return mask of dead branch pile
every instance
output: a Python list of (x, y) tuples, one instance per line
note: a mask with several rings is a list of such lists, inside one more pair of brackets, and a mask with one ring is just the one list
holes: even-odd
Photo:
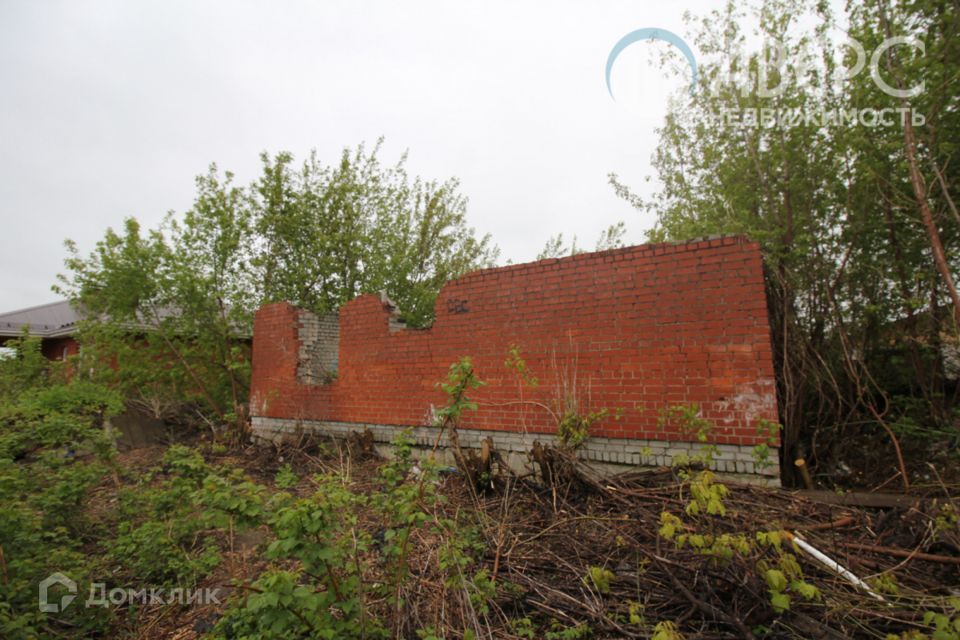
[[(482, 469), (442, 473), (436, 490), (447, 499), (424, 509), (434, 509), (433, 517), (459, 523), (449, 531), (472, 560), (460, 566), (446, 557), (452, 543), (427, 526), (411, 535), (407, 580), (402, 583), (399, 608), (383, 599), (365, 603), (393, 638), (505, 639), (648, 638), (671, 640), (699, 638), (868, 638), (934, 637), (929, 615), (944, 615), (954, 624), (960, 591), (960, 534), (956, 506), (944, 484), (934, 494), (896, 502), (893, 508), (858, 509), (845, 500), (812, 500), (789, 491), (734, 484), (705, 483), (696, 468), (641, 470), (601, 479), (563, 448), (539, 447), (530, 453), (536, 471), (520, 478), (481, 455)], [(385, 464), (361, 438), (317, 450), (305, 445), (270, 452), (250, 449), (250, 459), (235, 459), (255, 476), (270, 480), (281, 462), (291, 461), (305, 478), (318, 473), (342, 478), (352, 491), (371, 494), (384, 490), (378, 469)], [(200, 628), (210, 628), (224, 611), (219, 607), (172, 614), (165, 609), (156, 613), (167, 620), (147, 624), (141, 637), (200, 638)], [(249, 582), (267, 563), (248, 552), (226, 555), (242, 570), (209, 578), (218, 587), (238, 578)], [(373, 550), (361, 561), (368, 569), (362, 580), (371, 587), (391, 578), (384, 570), (386, 560)], [(374, 510), (358, 513), (360, 529), (381, 540), (386, 524)], [(830, 568), (800, 547), (801, 541), (836, 564)], [(315, 489), (308, 478), (297, 491), (309, 492)], [(172, 627), (167, 635), (156, 630), (169, 622)]]
[[(924, 620), (925, 612), (949, 613), (947, 599), (960, 593), (960, 546), (955, 507), (949, 496), (919, 501), (909, 508), (871, 511), (810, 501), (788, 491), (728, 484), (722, 501), (724, 514), (689, 508), (701, 491), (695, 476), (668, 469), (632, 473), (602, 480), (557, 449), (538, 452), (554, 461), (540, 474), (526, 478), (508, 477), (479, 497), (461, 481), (446, 481), (452, 511), (475, 509), (488, 546), (480, 561), (496, 584), (496, 596), (483, 607), (443, 585), (430, 552), (438, 542), (419, 539), (418, 576), (405, 595), (404, 630), (412, 638), (417, 628), (444, 628), (444, 637), (543, 637), (543, 629), (567, 630), (568, 634), (550, 637), (636, 638), (830, 638), (877, 637), (931, 629)], [(790, 540), (793, 535), (841, 566), (829, 568)], [(771, 569), (787, 578), (783, 585), (767, 573)], [(845, 571), (863, 581), (859, 587), (841, 574)], [(788, 596), (787, 604), (774, 598), (774, 591)]]

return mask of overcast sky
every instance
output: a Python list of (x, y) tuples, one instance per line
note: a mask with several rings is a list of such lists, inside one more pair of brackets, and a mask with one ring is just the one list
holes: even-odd
[(682, 12), (704, 13), (717, 2), (674, 1), (540, 2), (142, 2), (2, 0), (0, 8), (0, 312), (57, 299), (50, 289), (63, 265), (65, 237), (75, 239), (85, 254), (109, 227), (135, 215), (145, 226), (155, 226), (169, 209), (182, 212), (192, 204), (195, 177), (212, 162), (235, 172), (242, 184), (256, 176), (261, 151), (289, 150), (301, 158), (314, 147), (325, 161), (335, 161), (341, 148), (386, 136), (382, 160), (392, 162), (407, 148), (411, 172), (430, 178), (460, 177), (469, 205), (469, 223), (502, 247), (502, 260), (532, 260), (549, 236), (561, 231), (591, 245), (604, 227), (625, 220), (631, 242), (640, 242), (653, 221), (616, 198), (606, 179), (612, 171), (641, 193), (650, 193), (650, 162), (670, 92), (684, 88), (686, 80), (665, 77), (657, 64), (663, 43), (641, 42), (624, 51), (613, 70), (614, 101), (604, 85), (604, 67), (611, 48), (626, 32), (655, 26), (686, 34)]

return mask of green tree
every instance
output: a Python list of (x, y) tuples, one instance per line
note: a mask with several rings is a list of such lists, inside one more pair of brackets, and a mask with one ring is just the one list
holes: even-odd
[[(651, 240), (682, 239), (716, 233), (743, 233), (759, 241), (764, 249), (786, 455), (798, 454), (801, 443), (816, 440), (829, 447), (854, 425), (870, 422), (892, 432), (917, 426), (928, 432), (949, 429), (955, 420), (955, 389), (945, 383), (941, 343), (957, 338), (952, 316), (949, 272), (957, 273), (960, 250), (960, 225), (949, 193), (957, 175), (950, 162), (954, 147), (950, 135), (960, 124), (956, 93), (947, 89), (959, 69), (957, 7), (937, 1), (851, 3), (848, 10), (849, 31), (871, 54), (889, 34), (914, 36), (926, 43), (926, 56), (909, 47), (894, 47), (881, 70), (889, 82), (910, 85), (922, 76), (928, 88), (906, 105), (925, 114), (927, 122), (916, 129), (913, 150), (904, 124), (870, 126), (840, 118), (819, 120), (817, 114), (904, 107), (903, 101), (880, 90), (867, 68), (849, 80), (837, 79), (842, 71), (853, 66), (853, 52), (829, 37), (836, 22), (827, 4), (792, 0), (765, 0), (749, 14), (733, 2), (695, 22), (701, 90), (674, 96), (653, 161), (662, 185), (652, 199), (639, 198), (612, 175), (610, 180), (619, 195), (656, 215), (658, 225), (649, 233)], [(782, 43), (787, 54), (778, 68), (769, 49), (746, 53), (746, 29), (751, 17), (766, 40)], [(742, 115), (764, 109), (780, 114), (800, 114), (799, 119), (779, 118), (752, 126)], [(723, 118), (730, 112), (740, 117), (731, 123)], [(918, 193), (916, 171), (926, 191)], [(943, 246), (942, 260), (937, 258), (936, 242)], [(762, 87), (783, 89), (765, 94)]]
[(199, 409), (199, 416), (214, 416), (218, 423), (242, 425), (250, 372), (244, 339), (250, 336), (252, 311), (257, 298), (250, 261), (254, 239), (242, 191), (233, 185), (230, 173), (222, 180), (213, 166), (209, 173), (197, 179), (198, 194), (193, 207), (178, 221), (171, 213), (159, 229), (143, 235), (136, 219), (127, 219), (122, 235), (110, 229), (87, 259), (80, 256), (74, 244), (68, 242), (70, 276), (61, 276), (61, 290), (85, 310), (88, 318), (80, 329), (84, 348), (78, 370), (123, 390), (128, 396), (148, 406), (157, 416), (191, 407)]
[[(563, 232), (550, 237), (545, 244), (543, 249), (538, 254), (536, 259), (541, 260), (549, 258), (558, 258), (582, 253), (587, 250), (577, 246), (577, 237), (574, 235), (569, 245), (565, 242)], [(601, 251), (623, 247), (626, 233), (626, 224), (621, 221), (604, 229), (599, 236), (595, 245), (595, 251)]]
[(344, 150), (337, 165), (324, 166), (313, 152), (296, 172), (291, 154), (263, 155), (263, 175), (251, 190), (251, 212), (260, 239), (255, 264), (259, 267), (264, 301), (285, 300), (320, 313), (331, 311), (360, 294), (385, 290), (396, 301), (409, 324), (424, 327), (433, 319), (435, 297), (443, 283), (468, 271), (493, 265), (499, 252), (487, 236), (480, 238), (466, 223), (466, 202), (455, 179), (439, 182), (410, 177), (405, 168), (406, 154), (393, 167), (382, 164), (378, 158), (380, 141), (369, 153), (362, 144), (355, 150)]
[(408, 177), (404, 156), (395, 166), (384, 166), (378, 159), (379, 143), (372, 149), (344, 150), (338, 164), (326, 167), (313, 152), (297, 171), (292, 154), (263, 155), (262, 175), (247, 187), (236, 186), (230, 173), (221, 174), (215, 165), (198, 178), (195, 204), (182, 217), (170, 213), (159, 228), (144, 232), (135, 218), (127, 220), (121, 233), (110, 229), (86, 258), (68, 241), (67, 275), (61, 276), (59, 290), (88, 312), (81, 335), (84, 347), (79, 371), (110, 383), (159, 416), (191, 409), (216, 427), (224, 422), (244, 426), (244, 408), (249, 385), (249, 361), (246, 344), (252, 329), (252, 314), (260, 304), (284, 300), (319, 313), (330, 312), (360, 294), (386, 290), (401, 307), (409, 324), (422, 327), (432, 321), (434, 301), (443, 283), (470, 270), (492, 266), (499, 252), (487, 236), (480, 238), (466, 225), (466, 202), (453, 178), (442, 183)]

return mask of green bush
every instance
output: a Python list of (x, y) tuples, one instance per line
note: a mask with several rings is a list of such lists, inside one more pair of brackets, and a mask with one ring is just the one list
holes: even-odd
[[(83, 599), (89, 587), (89, 579), (107, 573), (100, 558), (90, 556), (84, 546), (96, 537), (99, 524), (91, 521), (83, 513), (90, 488), (100, 482), (111, 470), (114, 453), (113, 443), (103, 428), (104, 422), (122, 409), (121, 399), (107, 389), (81, 380), (66, 383), (58, 366), (43, 359), (37, 340), (25, 339), (13, 343), (15, 357), (0, 360), (0, 514), (0, 545), (4, 561), (4, 580), (0, 581), (0, 637), (16, 640), (47, 635), (48, 615), (37, 611), (37, 584), (55, 571), (66, 574), (78, 583), (77, 599)], [(73, 605), (57, 616), (56, 623), (84, 636), (102, 632), (110, 621), (104, 609)]]
[(121, 523), (119, 535), (113, 543), (110, 557), (119, 562), (142, 584), (166, 587), (190, 587), (220, 562), (219, 548), (211, 541), (203, 543), (196, 541), (199, 531), (197, 523), (189, 518), (178, 518), (166, 521), (150, 520), (139, 525)]

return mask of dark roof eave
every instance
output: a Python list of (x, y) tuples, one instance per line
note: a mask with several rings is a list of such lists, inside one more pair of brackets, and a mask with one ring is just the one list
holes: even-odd
[[(29, 329), (28, 336), (44, 339), (70, 337), (74, 336), (79, 329), (75, 326), (45, 330)], [(14, 330), (12, 329), (0, 329), (0, 338), (19, 338), (23, 336), (23, 328)], [(126, 327), (131, 333), (143, 332), (146, 333), (153, 331), (155, 327), (144, 325), (130, 325)], [(253, 337), (251, 332), (238, 332), (233, 334), (233, 339), (249, 340)]]
[[(72, 337), (76, 332), (76, 327), (70, 327), (68, 328), (60, 328), (48, 330), (43, 330), (29, 329), (27, 334), (29, 337), (48, 338)], [(19, 338), (23, 336), (23, 329), (0, 329), (0, 337), (11, 338)]]

